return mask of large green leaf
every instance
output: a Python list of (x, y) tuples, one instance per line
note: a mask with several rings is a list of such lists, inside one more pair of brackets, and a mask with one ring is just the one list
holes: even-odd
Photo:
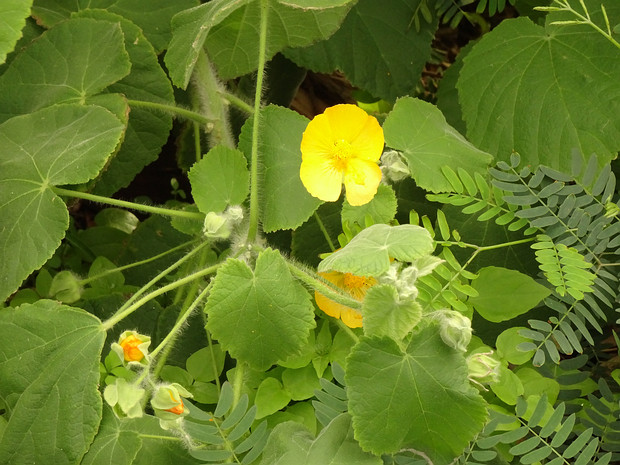
[(32, 0), (4, 0), (0, 5), (0, 63), (4, 63), (7, 54), (11, 52), (17, 42), (22, 36), (22, 30), (26, 23), (26, 18), (30, 17), (30, 8), (32, 4)]
[(50, 27), (70, 17), (72, 13), (89, 9), (104, 9), (112, 13), (116, 13), (130, 20), (140, 27), (144, 34), (154, 46), (158, 53), (167, 47), (172, 35), (170, 20), (175, 14), (185, 9), (198, 5), (198, 0), (176, 0), (172, 2), (168, 0), (78, 0), (71, 2), (63, 0), (35, 0), (33, 8), (33, 14), (40, 24)]
[(335, 0), (330, 2), (322, 0), (216, 0), (180, 13), (173, 18), (173, 38), (165, 58), (173, 83), (182, 88), (186, 88), (198, 56), (204, 45), (211, 61), (215, 64), (220, 76), (225, 80), (245, 74), (257, 69), (259, 52), (259, 25), (261, 21), (261, 5), (265, 3), (265, 10), (267, 17), (267, 31), (266, 54), (267, 60), (287, 46), (295, 47), (306, 46), (316, 40), (328, 38), (338, 28), (354, 0)]
[(432, 238), (426, 229), (415, 225), (390, 226), (385, 224), (375, 224), (359, 233), (344, 247), (323, 260), (318, 267), (318, 271), (329, 271), (333, 270), (345, 273), (350, 273), (360, 276), (378, 276), (388, 271), (391, 258), (403, 261), (411, 261), (431, 253), (434, 247)]
[(428, 191), (437, 192), (451, 191), (452, 187), (440, 170), (445, 166), (449, 166), (453, 169), (462, 168), (472, 175), (476, 172), (485, 173), (488, 165), (492, 161), (492, 156), (476, 148), (470, 143), (456, 130), (447, 123), (442, 113), (434, 106), (426, 102), (408, 96), (397, 101), (392, 111), (387, 117), (383, 127), (387, 146), (402, 152), (408, 163), (413, 178), (418, 186)]
[(14, 309), (3, 309), (0, 313), (0, 398), (7, 400), (9, 420), (3, 435), (0, 439), (0, 463), (15, 465), (38, 464), (48, 464), (61, 465), (78, 463), (92, 441), (100, 423), (102, 400), (97, 388), (99, 379), (99, 361), (106, 334), (97, 318), (79, 309), (63, 306), (59, 302), (43, 300), (33, 304), (26, 304)]
[(243, 154), (237, 150), (221, 146), (216, 146), (205, 156), (199, 161), (193, 165), (188, 174), (192, 189), (192, 195), (200, 211), (204, 213), (213, 212), (222, 212), (228, 205), (240, 205), (248, 195), (249, 187), (249, 174), (247, 168), (247, 161)]
[(452, 462), (482, 428), (486, 419), (485, 401), (469, 383), (466, 363), (462, 355), (442, 342), (436, 327), (431, 326), (413, 335), (407, 347), (402, 348), (391, 338), (364, 337), (353, 349), (347, 361), (346, 379), (349, 407), (357, 439), (364, 450), (368, 450), (376, 454), (393, 453), (405, 448), (411, 448), (423, 452), (437, 465), (446, 465)]
[[(129, 114), (127, 130), (120, 149), (97, 179), (93, 194), (110, 195), (130, 183), (137, 174), (148, 164), (156, 159), (167, 140), (172, 124), (172, 116), (132, 105)], [(100, 10), (84, 10), (75, 17), (85, 17), (119, 23), (124, 37), (125, 47), (131, 62), (131, 71), (127, 76), (107, 88), (107, 92), (116, 92), (130, 99), (168, 104), (174, 104), (174, 97), (171, 83), (160, 65), (155, 51), (136, 25), (120, 16)]]
[(331, 38), (304, 49), (286, 50), (285, 54), (301, 66), (320, 72), (331, 72), (337, 69), (343, 71), (353, 84), (368, 91), (376, 96), (391, 100), (414, 92), (425, 64), (429, 60), (431, 52), (431, 44), (437, 25), (437, 19), (433, 18), (431, 22), (421, 21), (420, 32), (413, 25), (413, 18), (418, 12), (421, 0), (359, 0), (344, 21), (341, 27)]
[[(458, 85), (460, 99), (469, 139), (480, 148), (494, 154), (498, 159), (508, 160), (512, 151), (520, 152), (523, 163), (535, 166), (542, 164), (561, 170), (570, 172), (572, 150), (578, 149), (586, 160), (595, 152), (599, 158), (599, 166), (608, 163), (620, 149), (620, 50), (589, 26), (538, 26), (526, 17), (504, 21), (480, 41), (465, 58)], [(608, 1), (611, 24), (619, 22), (620, 4)], [(600, 2), (590, 2), (593, 20), (603, 23), (600, 13)]]
[(129, 73), (131, 65), (124, 44), (123, 33), (119, 24), (84, 18), (80, 18), (64, 22), (43, 34), (12, 61), (8, 69), (0, 78), (0, 123), (16, 115), (29, 113), (56, 103), (84, 103), (87, 98), (99, 93), (111, 84), (121, 79)]
[(117, 145), (125, 127), (112, 113), (102, 107), (66, 104), (52, 106), (31, 114), (15, 117), (0, 125), (0, 146), (2, 150), (0, 161), (0, 246), (0, 300), (4, 301), (30, 273), (45, 263), (59, 245), (68, 226), (68, 213), (64, 202), (51, 191), (51, 186), (86, 182), (97, 174)]
[(321, 432), (316, 439), (304, 425), (291, 421), (285, 422), (276, 426), (270, 436), (263, 454), (261, 465), (379, 465), (383, 463), (381, 458), (364, 452), (354, 438), (350, 414), (343, 413), (332, 420)]
[(258, 256), (254, 272), (242, 261), (231, 259), (219, 269), (205, 310), (208, 315), (207, 327), (224, 348), (234, 357), (249, 364), (257, 370), (265, 370), (279, 360), (283, 360), (296, 353), (303, 347), (311, 329), (315, 326), (314, 313), (309, 294), (291, 275), (283, 258), (277, 251), (267, 249)]
[[(320, 204), (320, 200), (310, 195), (301, 182), (299, 175), (301, 163), (301, 154), (300, 147), (302, 135), (308, 123), (306, 118), (289, 109), (276, 106), (269, 106), (261, 110), (260, 120), (259, 157), (259, 192), (262, 197), (261, 221), (264, 231), (271, 232), (280, 229), (296, 229), (310, 217)], [(252, 122), (250, 118), (243, 127), (240, 136), (239, 147), (249, 158), (251, 151), (251, 138)]]
[(480, 294), (475, 297), (470, 297), (469, 301), (480, 315), (487, 320), (493, 322), (499, 322), (509, 320), (532, 309), (551, 293), (549, 289), (536, 282), (529, 276), (514, 270), (492, 266), (479, 269), (477, 279), (472, 282), (472, 287)]

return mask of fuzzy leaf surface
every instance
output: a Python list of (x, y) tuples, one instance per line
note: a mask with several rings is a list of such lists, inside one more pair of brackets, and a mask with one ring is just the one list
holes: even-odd
[(271, 434), (264, 451), (261, 465), (379, 465), (383, 463), (380, 457), (377, 457), (363, 451), (354, 438), (350, 414), (343, 413), (332, 420), (315, 440), (308, 429), (300, 423), (290, 421), (282, 423), (276, 426)]
[[(172, 124), (172, 116), (137, 106), (132, 106), (128, 118), (128, 125), (122, 146), (96, 181), (93, 193), (101, 195), (110, 195), (119, 189), (128, 185), (145, 166), (157, 159), (162, 147), (166, 143)], [(174, 104), (172, 85), (160, 65), (155, 51), (138, 26), (123, 17), (101, 10), (83, 10), (76, 17), (85, 17), (119, 23), (125, 40), (125, 48), (131, 62), (131, 72), (119, 81), (109, 86), (107, 91), (120, 94), (129, 99), (142, 101)]]
[(0, 262), (4, 264), (0, 269), (0, 300), (4, 301), (30, 273), (45, 263), (59, 245), (69, 224), (69, 216), (64, 202), (48, 188), (52, 186), (85, 182), (94, 177), (102, 167), (119, 142), (125, 126), (112, 113), (101, 107), (71, 104), (53, 106), (30, 114), (12, 118), (0, 125), (0, 145), (4, 153), (0, 165)]
[(398, 97), (413, 93), (418, 83), (421, 72), (431, 53), (431, 42), (437, 27), (437, 19), (433, 17), (431, 22), (422, 21), (419, 33), (412, 24), (412, 20), (420, 5), (421, 0), (389, 0), (381, 2), (374, 0), (359, 0), (344, 20), (341, 27), (328, 40), (322, 41), (302, 49), (285, 50), (285, 55), (303, 67), (319, 72), (330, 73), (337, 69), (342, 71), (353, 84), (368, 91), (375, 96), (394, 101)]
[(23, 465), (35, 463), (52, 463), (59, 465), (79, 463), (97, 432), (101, 416), (102, 400), (97, 388), (99, 381), (99, 361), (106, 334), (97, 318), (80, 309), (64, 306), (55, 301), (41, 300), (34, 304), (25, 304), (17, 308), (7, 308), (0, 312), (0, 338), (3, 342), (0, 348), (0, 397), (8, 401), (9, 421), (0, 440), (0, 462), (15, 465)]
[(407, 225), (391, 226), (384, 224), (375, 224), (363, 230), (357, 235), (343, 248), (332, 254), (321, 262), (318, 268), (319, 271), (337, 271), (362, 276), (377, 276), (386, 272), (389, 268), (391, 258), (403, 261), (412, 261), (423, 256), (428, 255), (433, 251), (433, 241), (427, 230), (417, 225)]
[(428, 191), (437, 192), (451, 191), (452, 187), (442, 172), (443, 166), (449, 166), (454, 170), (461, 168), (473, 176), (475, 172), (485, 173), (488, 165), (492, 159), (491, 155), (475, 147), (456, 130), (447, 123), (442, 113), (435, 106), (421, 100), (410, 97), (406, 97), (398, 100), (383, 126), (386, 144), (390, 147), (400, 151), (407, 160), (413, 178), (418, 186)]
[(315, 326), (314, 313), (309, 294), (291, 275), (283, 258), (277, 251), (268, 249), (259, 254), (254, 271), (244, 263), (238, 260), (231, 259), (219, 269), (205, 310), (209, 317), (207, 327), (224, 348), (234, 357), (249, 364), (257, 370), (265, 370), (279, 360), (284, 360), (289, 356), (296, 353), (303, 347), (311, 329)]
[(436, 328), (431, 326), (414, 335), (408, 345), (401, 349), (397, 342), (387, 337), (363, 337), (353, 349), (347, 360), (346, 382), (349, 408), (357, 438), (362, 448), (375, 454), (394, 453), (404, 448), (412, 448), (424, 452), (436, 464), (447, 464), (457, 457), (482, 428), (486, 420), (486, 403), (469, 382), (466, 364), (463, 356), (443, 343)]
[[(281, 229), (295, 229), (308, 220), (322, 202), (309, 194), (300, 179), (301, 155), (300, 147), (302, 135), (308, 123), (307, 119), (293, 111), (282, 107), (268, 106), (261, 111), (259, 148), (259, 192), (262, 197), (261, 221), (265, 232), (271, 232)], [(251, 152), (251, 138), (252, 122), (250, 118), (243, 127), (240, 136), (239, 147), (249, 159)], [(281, 128), (288, 128), (284, 132)]]
[[(620, 51), (590, 26), (556, 26), (548, 24), (542, 27), (523, 17), (504, 21), (490, 33), (485, 35), (465, 58), (457, 87), (469, 138), (475, 145), (495, 155), (500, 160), (508, 161), (513, 150), (521, 154), (523, 164), (535, 166), (543, 164), (564, 172), (570, 172), (572, 149), (578, 149), (586, 161), (592, 153), (596, 153), (601, 167), (615, 157), (620, 144)], [(599, 2), (589, 2), (594, 22), (603, 23)], [(620, 7), (615, 3), (607, 10), (613, 24), (619, 20)], [(564, 16), (553, 18), (551, 14), (548, 19), (570, 19)]]
[[(178, 14), (172, 19), (173, 35), (165, 61), (171, 71), (171, 77), (176, 86), (186, 88), (201, 50), (205, 46), (210, 59), (217, 69), (221, 78), (227, 80), (253, 71), (258, 68), (259, 28), (261, 13), (261, 0), (216, 0)], [(320, 0), (268, 0), (266, 4), (267, 26), (266, 59), (269, 59), (286, 47), (299, 47), (308, 45), (314, 41), (327, 38), (337, 29), (353, 2), (349, 0), (326, 1)]]
[(44, 33), (13, 60), (5, 73), (0, 76), (0, 123), (12, 117), (30, 112), (58, 103), (84, 103), (87, 98), (97, 94), (113, 83), (118, 81), (129, 74), (131, 65), (124, 44), (123, 33), (119, 24), (86, 18), (77, 18), (62, 23)]
[(247, 167), (247, 161), (243, 154), (237, 150), (218, 145), (212, 149), (199, 161), (193, 165), (188, 174), (192, 189), (192, 194), (199, 209), (203, 213), (224, 211), (228, 205), (239, 205), (245, 200), (249, 191), (249, 173)]

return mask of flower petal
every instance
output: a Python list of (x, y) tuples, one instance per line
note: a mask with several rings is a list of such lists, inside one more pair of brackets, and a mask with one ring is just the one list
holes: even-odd
[(369, 115), (362, 109), (355, 105), (347, 104), (341, 104), (327, 108), (323, 114), (328, 118), (332, 131), (332, 135), (335, 140), (344, 140), (350, 143), (356, 139), (365, 128)]
[(360, 159), (350, 159), (347, 164), (347, 168), (344, 175), (344, 181), (347, 200), (351, 206), (359, 206), (370, 202), (375, 195), (381, 180), (381, 171), (378, 165), (372, 162)]
[(350, 328), (355, 328), (362, 327), (363, 323), (362, 322), (362, 315), (358, 312), (350, 308), (341, 311), (340, 319)]
[(332, 158), (322, 157), (317, 156), (306, 160), (302, 160), (300, 171), (300, 179), (305, 187), (311, 195), (325, 201), (336, 201), (340, 196), (342, 188), (343, 173), (335, 168)]
[(368, 116), (360, 132), (354, 139), (350, 141), (353, 151), (356, 155), (356, 157), (369, 161), (376, 162), (380, 159), (384, 146), (384, 137), (383, 130), (376, 119), (372, 116)]

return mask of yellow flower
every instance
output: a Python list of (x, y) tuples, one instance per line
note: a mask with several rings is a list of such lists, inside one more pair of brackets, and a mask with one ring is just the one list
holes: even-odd
[[(361, 302), (364, 298), (368, 289), (378, 283), (373, 277), (362, 277), (347, 273), (333, 271), (329, 272), (318, 273), (323, 278), (349, 293), (355, 299)], [(335, 302), (316, 291), (315, 294), (315, 300), (319, 308), (328, 315), (336, 318), (340, 318), (346, 325), (352, 328), (362, 327), (362, 316), (358, 311), (339, 303)]]
[(301, 145), (302, 158), (300, 177), (302, 182), (310, 194), (324, 201), (335, 201), (340, 197), (342, 183), (344, 183), (348, 202), (354, 206), (366, 204), (374, 197), (381, 179), (381, 171), (377, 164), (380, 158), (384, 144), (383, 131), (377, 120), (355, 105), (341, 104), (326, 109), (324, 113), (316, 116), (308, 125), (303, 135)]
[(144, 358), (144, 354), (138, 346), (144, 342), (137, 337), (133, 335), (129, 335), (120, 342), (120, 346), (123, 348), (124, 356), (124, 361), (140, 361)]

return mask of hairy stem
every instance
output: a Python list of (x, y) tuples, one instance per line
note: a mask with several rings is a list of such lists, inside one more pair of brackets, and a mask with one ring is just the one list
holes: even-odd
[(210, 120), (202, 114), (189, 110), (173, 105), (158, 103), (147, 101), (134, 100), (128, 99), (127, 101), (130, 106), (146, 108), (158, 111), (178, 117), (179, 117), (202, 124), (207, 124)]
[(201, 213), (177, 210), (166, 208), (158, 207), (120, 200), (98, 195), (66, 189), (58, 187), (49, 187), (53, 192), (60, 196), (78, 198), (94, 202), (106, 204), (124, 208), (172, 217), (176, 217), (203, 221), (205, 216)]
[(258, 186), (258, 143), (260, 124), (260, 116), (261, 100), (266, 59), (267, 26), (268, 22), (268, 0), (261, 0), (260, 3), (261, 12), (260, 25), (259, 50), (258, 65), (254, 103), (254, 111), (252, 126), (251, 162), (250, 183), (250, 204), (249, 227), (247, 237), (248, 243), (254, 243), (258, 233), (259, 211)]
[(206, 54), (203, 50), (199, 55), (195, 68), (193, 79), (194, 86), (197, 91), (201, 105), (201, 110), (205, 113), (206, 117), (205, 129), (209, 136), (209, 146), (223, 145), (232, 148), (236, 146), (229, 123), (229, 101), (223, 98), (221, 94), (224, 90), (222, 85), (217, 76), (214, 68), (208, 59)]

